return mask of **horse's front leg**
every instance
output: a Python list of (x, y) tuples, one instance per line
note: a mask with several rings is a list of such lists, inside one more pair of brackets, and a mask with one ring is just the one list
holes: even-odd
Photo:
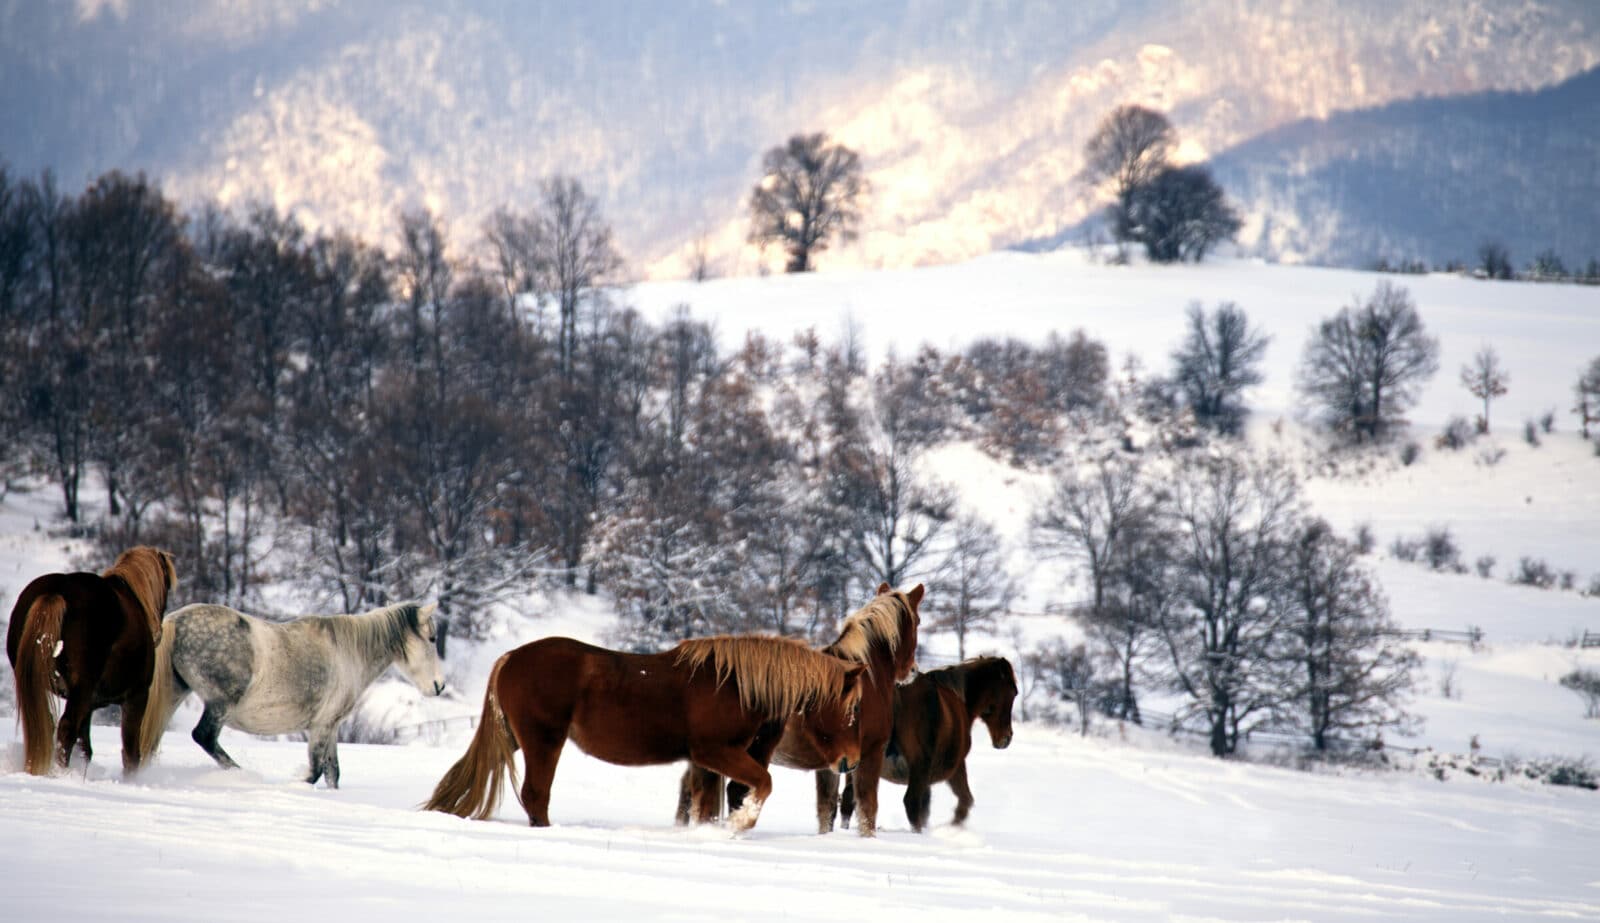
[(311, 729), (308, 742), (308, 750), (310, 765), (309, 776), (306, 781), (314, 786), (319, 779), (325, 777), (328, 789), (337, 789), (339, 781), (339, 767), (337, 755), (337, 724), (326, 727), (315, 727)]
[(721, 745), (691, 747), (690, 758), (693, 763), (703, 768), (727, 777), (748, 787), (749, 793), (737, 810), (730, 811), (729, 826), (734, 832), (742, 832), (754, 826), (766, 799), (770, 796), (772, 785), (770, 774), (765, 767), (743, 749)]
[(831, 769), (822, 769), (815, 772), (815, 778), (817, 797), (817, 815), (819, 834), (825, 834), (833, 831), (838, 808), (840, 786), (838, 774)]
[(840, 826), (844, 829), (849, 829), (856, 805), (853, 774), (845, 776), (839, 802)]
[(864, 747), (859, 765), (851, 775), (854, 783), (855, 798), (859, 811), (858, 832), (863, 837), (875, 837), (878, 808), (878, 788), (884, 760), (884, 747), (875, 747), (869, 750)]
[(680, 826), (691, 823), (700, 824), (712, 822), (720, 816), (722, 777), (692, 764), (686, 770), (680, 782), (680, 795), (677, 822)]
[(952, 823), (957, 826), (963, 825), (975, 801), (969, 786), (964, 758), (958, 765), (953, 775), (949, 780), (949, 784), (957, 799), (957, 803)]

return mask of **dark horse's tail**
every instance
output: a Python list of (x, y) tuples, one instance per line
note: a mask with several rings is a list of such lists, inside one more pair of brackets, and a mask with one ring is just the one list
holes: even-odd
[(14, 667), (17, 705), (23, 733), (25, 771), (35, 775), (46, 775), (50, 770), (54, 734), (57, 717), (52, 688), (56, 651), (66, 610), (66, 600), (58, 594), (45, 593), (34, 600), (26, 612)]
[(497, 809), (503, 781), (509, 773), (514, 790), (517, 784), (514, 756), (516, 744), (499, 703), (496, 691), (498, 677), (508, 655), (503, 655), (495, 664), (490, 674), (482, 712), (475, 734), (466, 752), (447, 772), (439, 782), (423, 808), (481, 820), (491, 817)]

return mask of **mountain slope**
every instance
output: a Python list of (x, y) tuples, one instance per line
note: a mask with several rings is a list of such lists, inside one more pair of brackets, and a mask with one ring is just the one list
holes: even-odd
[[(1546, 90), (1526, 93), (1492, 93), (1445, 99), (1424, 99), (1295, 123), (1258, 137), (1215, 158), (1217, 176), (1254, 219), (1243, 235), (1248, 247), (1283, 257), (1310, 253), (1325, 261), (1360, 265), (1378, 259), (1420, 258), (1434, 264), (1453, 258), (1471, 261), (1479, 244), (1491, 240), (1516, 242), (1512, 256), (1521, 264), (1546, 247), (1555, 249), (1572, 269), (1600, 254), (1600, 224), (1595, 218), (1600, 191), (1600, 72), (1598, 68)], [(1293, 216), (1319, 216), (1316, 222), (1294, 223)]]
[(653, 276), (682, 272), (691, 242), (703, 235), (722, 272), (753, 270), (741, 206), (763, 149), (797, 130), (827, 128), (862, 152), (874, 189), (858, 244), (824, 256), (823, 266), (893, 266), (957, 259), (1074, 225), (1093, 207), (1074, 181), (1083, 140), (1110, 107), (1131, 99), (1170, 110), (1194, 157), (1228, 148), (1294, 120), (1419, 96), (1543, 88), (1600, 64), (1600, 7), (1577, 0), (1481, 0), (1445, 6), (1420, 0), (1269, 4), (1239, 0), (973, 4), (947, 0), (860, 5), (820, 0), (783, 4), (510, 4), (473, 0), (389, 3), (378, 0), (80, 0), (68, 3), (0, 5), (0, 107), (7, 114), (0, 155), (25, 172), (53, 165), (70, 187), (110, 167), (149, 169), (185, 199), (261, 200), (386, 241), (402, 204), (425, 204), (451, 217), (457, 242), (469, 242), (488, 210), (530, 201), (541, 175), (572, 172), (598, 193), (637, 269)]

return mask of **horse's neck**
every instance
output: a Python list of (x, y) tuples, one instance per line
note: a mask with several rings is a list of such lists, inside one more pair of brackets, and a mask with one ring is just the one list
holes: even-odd
[(330, 617), (343, 621), (347, 630), (357, 643), (344, 646), (351, 649), (345, 652), (357, 665), (365, 682), (369, 683), (383, 673), (399, 656), (400, 648), (392, 641), (392, 628), (388, 609), (367, 613), (341, 615)]

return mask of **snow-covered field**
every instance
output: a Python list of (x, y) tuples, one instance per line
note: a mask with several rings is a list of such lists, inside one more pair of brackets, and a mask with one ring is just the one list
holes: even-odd
[[(1207, 757), (1195, 741), (1106, 725), (1088, 739), (1036, 722), (1019, 723), (1014, 745), (1001, 753), (978, 741), (970, 765), (977, 805), (965, 830), (945, 826), (954, 799), (937, 789), (932, 833), (910, 833), (894, 786), (885, 787), (879, 839), (815, 835), (810, 777), (782, 769), (758, 827), (737, 840), (721, 829), (671, 826), (679, 767), (616, 768), (566, 750), (555, 782), (551, 829), (531, 830), (512, 798), (491, 823), (415, 811), (471, 733), (458, 722), (399, 747), (341, 745), (342, 790), (304, 786), (305, 745), (224, 731), (223, 743), (246, 769), (222, 773), (186, 736), (197, 713), (181, 710), (154, 766), (131, 781), (120, 778), (115, 728), (96, 727), (96, 763), (47, 780), (22, 775), (16, 729), (0, 720), (0, 919), (709, 919), (952, 919), (973, 914), (1012, 919), (1600, 919), (1600, 877), (1592, 858), (1600, 827), (1600, 794), (1520, 780), (1434, 779), (1421, 756), (1404, 772), (1306, 771)], [(915, 271), (644, 285), (629, 297), (654, 317), (685, 301), (732, 345), (752, 326), (778, 338), (810, 325), (829, 338), (850, 319), (871, 351), (958, 346), (976, 335), (1041, 336), (1078, 327), (1159, 369), (1178, 338), (1185, 303), (1235, 300), (1274, 335), (1251, 439), (1303, 456), (1306, 436), (1291, 422), (1279, 436), (1270, 423), (1291, 415), (1293, 368), (1309, 326), (1386, 277), (1408, 287), (1443, 346), (1442, 367), (1414, 415), (1423, 456), (1412, 466), (1371, 458), (1306, 482), (1307, 501), (1343, 531), (1370, 523), (1379, 544), (1371, 562), (1403, 627), (1485, 630), (1485, 644), (1420, 643), (1427, 666), (1412, 710), (1427, 720), (1419, 739), (1389, 742), (1464, 754), (1475, 737), (1487, 757), (1600, 757), (1600, 726), (1556, 680), (1577, 665), (1600, 669), (1600, 652), (1561, 644), (1584, 630), (1600, 631), (1600, 598), (1508, 584), (1508, 572), (1524, 554), (1574, 572), (1581, 588), (1600, 570), (1600, 463), (1564, 414), (1537, 449), (1519, 439), (1521, 419), (1568, 405), (1577, 368), (1600, 350), (1600, 290), (1226, 263), (1159, 269), (1093, 266), (1074, 254), (999, 254), (966, 264)], [(549, 633), (599, 640), (611, 618), (601, 598), (544, 599), (545, 617), (510, 621), (482, 647), (453, 644), (447, 665), (454, 695), (425, 701), (393, 676), (376, 686), (365, 708), (390, 724), (476, 714), (489, 664), (500, 651)], [(962, 444), (938, 449), (926, 463), (1013, 542), (1014, 567), (1030, 575), (1027, 611), (1082, 592), (1065, 569), (1028, 560), (1020, 537), (1046, 475), (1014, 470)], [(43, 490), (0, 497), (0, 606), (34, 574), (66, 567), (72, 547), (48, 534), (58, 500)], [(1512, 375), (1510, 393), (1495, 406), (1496, 437), (1457, 454), (1433, 449), (1430, 434), (1446, 417), (1478, 410), (1454, 373), (1484, 341), (1496, 344)], [(1493, 575), (1436, 573), (1385, 554), (1391, 540), (1449, 526), (1467, 562), (1494, 555)], [(1071, 629), (1056, 618), (1022, 618), (1030, 639)], [(925, 635), (929, 659), (953, 652), (951, 638)], [(980, 639), (976, 647), (1015, 656), (1010, 638)], [(1506, 453), (1492, 465), (1479, 452), (1494, 445)]]

